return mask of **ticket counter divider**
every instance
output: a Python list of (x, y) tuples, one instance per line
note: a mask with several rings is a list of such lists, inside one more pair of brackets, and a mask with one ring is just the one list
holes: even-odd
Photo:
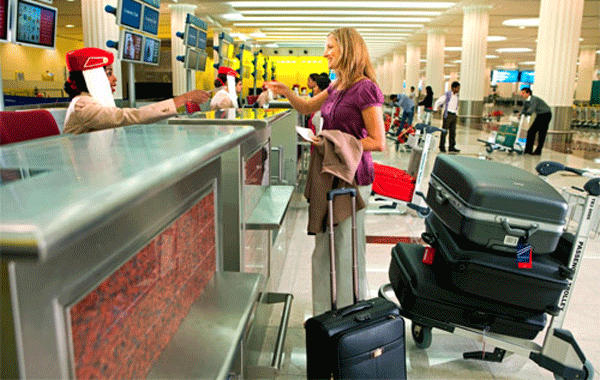
[[(296, 138), (294, 114), (288, 109), (249, 109), (232, 109), (201, 112), (169, 119), (169, 123), (199, 128), (220, 123), (227, 125), (251, 125), (256, 129), (253, 137), (241, 144), (239, 150), (231, 150), (222, 156), (222, 179), (225, 192), (223, 196), (223, 228), (226, 232), (224, 266), (227, 270), (261, 274), (266, 281), (261, 287), (261, 295), (246, 342), (245, 375), (249, 378), (262, 378), (275, 376), (282, 364), (284, 344), (293, 295), (277, 292), (280, 283), (291, 234), (297, 211), (288, 209), (296, 188)], [(275, 343), (266, 339), (269, 324), (275, 308), (274, 304), (284, 304)], [(284, 154), (272, 154), (276, 144), (276, 152)], [(276, 177), (282, 177), (283, 181), (275, 181)], [(275, 169), (277, 176), (272, 174)], [(283, 172), (278, 171), (283, 167)]]
[(61, 135), (0, 147), (2, 183), (0, 187), (0, 264), (7, 277), (2, 279), (2, 377), (41, 378), (226, 378), (232, 373), (244, 377), (246, 347), (266, 279), (264, 274), (225, 270), (227, 253), (223, 248), (230, 234), (223, 226), (224, 214), (223, 199), (228, 192), (222, 170), (228, 154), (241, 155), (242, 147), (255, 137), (256, 129), (249, 126), (219, 124), (202, 128), (181, 125), (133, 126), (78, 135)]

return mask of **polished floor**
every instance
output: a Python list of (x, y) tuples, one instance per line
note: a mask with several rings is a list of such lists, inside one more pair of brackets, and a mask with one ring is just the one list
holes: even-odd
[[(482, 350), (481, 342), (433, 329), (433, 342), (430, 348), (423, 350), (416, 347), (410, 333), (410, 321), (406, 319), (407, 335), (406, 339), (408, 379), (554, 379), (553, 375), (527, 358), (515, 354), (505, 357), (502, 363), (494, 363), (462, 359), (463, 352)], [(294, 298), (285, 349), (285, 361), (277, 379), (296, 379), (305, 378), (306, 361), (303, 322), (311, 316), (311, 284), (310, 261), (315, 239), (306, 235), (307, 205), (300, 196), (291, 207), (298, 210), (279, 291), (292, 293)], [(600, 238), (596, 235), (588, 243), (563, 327), (571, 331), (588, 359), (596, 368), (600, 368), (600, 296), (598, 292), (600, 273)], [(516, 166), (532, 172), (538, 162), (545, 160), (557, 161), (572, 167), (600, 169), (600, 163), (572, 155), (566, 155), (545, 148), (541, 156), (518, 155), (501, 152), (486, 153), (484, 146), (478, 139), (487, 139), (489, 132), (469, 129), (459, 125), (456, 144), (461, 150), (461, 155), (486, 158)], [(402, 213), (369, 213), (366, 220), (368, 236), (394, 236), (419, 237), (424, 228), (423, 220), (409, 211)], [(391, 244), (367, 244), (367, 270), (371, 296), (375, 296), (380, 286), (388, 282), (387, 274), (390, 260)], [(410, 154), (406, 152), (396, 152), (391, 143), (386, 151), (374, 154), (374, 160), (406, 170)], [(548, 181), (560, 191), (566, 186), (582, 186), (587, 179), (565, 172), (553, 174)], [(429, 167), (438, 153), (435, 147), (430, 156)], [(545, 332), (541, 332), (534, 342), (541, 343)], [(269, 335), (274, 335), (277, 327), (271, 327)], [(273, 319), (273, 326), (277, 326), (278, 320)], [(427, 170), (424, 185), (429, 177)], [(487, 346), (486, 350), (490, 351), (494, 348)], [(370, 208), (376, 208), (372, 201)], [(573, 222), (571, 228), (577, 227)]]

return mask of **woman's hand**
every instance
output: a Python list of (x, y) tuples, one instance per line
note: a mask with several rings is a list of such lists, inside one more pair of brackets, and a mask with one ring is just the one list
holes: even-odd
[(289, 94), (287, 93), (291, 92), (290, 88), (284, 84), (280, 82), (274, 81), (270, 81), (272, 82), (265, 82), (264, 84), (266, 88), (276, 94), (285, 96)]

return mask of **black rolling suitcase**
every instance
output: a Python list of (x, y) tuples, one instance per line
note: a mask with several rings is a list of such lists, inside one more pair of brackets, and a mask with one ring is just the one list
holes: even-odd
[[(335, 189), (328, 194), (329, 206), (329, 220), (332, 280), (331, 290), (332, 302), (332, 310), (309, 319), (305, 322), (307, 358), (307, 379), (330, 379), (332, 374), (337, 379), (406, 379), (404, 321), (399, 313), (399, 309), (393, 302), (380, 298), (358, 301), (358, 280), (355, 215), (355, 189)], [(335, 288), (334, 230), (332, 213), (333, 197), (342, 194), (350, 194), (353, 200), (352, 205), (353, 266), (354, 304), (340, 309), (336, 309), (337, 292)]]
[[(563, 290), (568, 286), (567, 278), (572, 277), (572, 271), (553, 257), (568, 257), (571, 251), (572, 243), (569, 245), (567, 241), (558, 245), (557, 251), (549, 255), (534, 254), (530, 268), (519, 268), (515, 253), (494, 252), (468, 242), (460, 235), (453, 234), (439, 219), (435, 214), (430, 214), (425, 221), (427, 233), (422, 237), (435, 248), (433, 263), (436, 275), (448, 278), (452, 284), (462, 291), (506, 304), (534, 310), (540, 313), (556, 311), (558, 302)], [(463, 241), (462, 247), (458, 242)]]
[(546, 324), (546, 314), (539, 314), (532, 310), (500, 304), (496, 302), (454, 290), (438, 282), (438, 278), (431, 265), (423, 264), (423, 257), (426, 247), (420, 245), (399, 243), (392, 250), (392, 258), (389, 270), (389, 279), (400, 304), (402, 315), (421, 325), (451, 331), (455, 325), (526, 339), (534, 339)]
[(564, 199), (552, 186), (533, 174), (509, 165), (475, 158), (449, 155), (439, 155), (436, 159), (431, 175), (426, 200), (427, 204), (446, 226), (454, 232), (477, 244), (496, 250), (515, 252), (520, 239), (532, 245), (534, 253), (549, 253), (554, 251), (566, 224), (567, 204)]

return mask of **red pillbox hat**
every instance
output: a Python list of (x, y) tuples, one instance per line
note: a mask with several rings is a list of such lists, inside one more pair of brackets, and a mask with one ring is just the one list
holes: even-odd
[(99, 48), (91, 47), (84, 48), (70, 51), (66, 54), (66, 59), (67, 69), (70, 71), (83, 71), (106, 66), (112, 64), (114, 61), (114, 57), (112, 53)]
[(229, 76), (238, 77), (238, 73), (234, 70), (228, 67), (222, 66), (218, 68), (218, 74), (225, 74)]

